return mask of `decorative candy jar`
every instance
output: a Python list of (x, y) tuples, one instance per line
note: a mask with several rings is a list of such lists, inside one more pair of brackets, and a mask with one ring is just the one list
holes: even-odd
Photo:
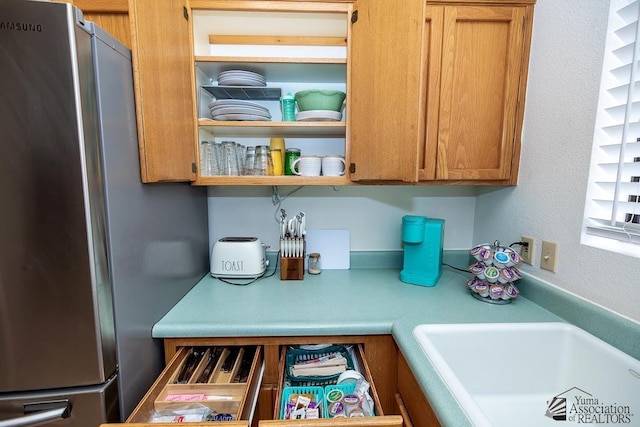
[(519, 291), (513, 282), (521, 278), (521, 274), (517, 267), (523, 261), (519, 253), (509, 247), (500, 246), (500, 242), (496, 240), (492, 245), (487, 243), (475, 246), (469, 252), (477, 261), (469, 266), (469, 271), (475, 275), (466, 282), (467, 287), (475, 298), (492, 304), (505, 304), (510, 303), (519, 295)]

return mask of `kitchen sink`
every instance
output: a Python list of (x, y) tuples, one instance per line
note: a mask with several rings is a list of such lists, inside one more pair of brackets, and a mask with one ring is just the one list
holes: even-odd
[(427, 324), (414, 327), (413, 335), (473, 425), (498, 427), (505, 426), (534, 427), (586, 424), (611, 425), (640, 425), (640, 361), (619, 350), (570, 323), (542, 323)]

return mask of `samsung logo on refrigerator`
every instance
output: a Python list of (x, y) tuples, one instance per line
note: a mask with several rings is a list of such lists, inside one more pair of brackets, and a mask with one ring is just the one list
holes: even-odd
[(0, 30), (18, 31), (27, 32), (42, 32), (44, 27), (40, 24), (35, 24), (20, 22), (0, 22)]

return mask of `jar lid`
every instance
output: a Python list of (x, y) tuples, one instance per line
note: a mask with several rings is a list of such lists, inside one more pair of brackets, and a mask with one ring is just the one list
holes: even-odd
[(364, 378), (360, 372), (353, 370), (347, 370), (340, 374), (337, 381), (337, 385), (344, 384), (355, 384)]

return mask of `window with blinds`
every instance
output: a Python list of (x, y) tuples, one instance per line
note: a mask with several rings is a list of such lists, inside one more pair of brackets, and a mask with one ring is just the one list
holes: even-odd
[(610, 11), (603, 69), (596, 122), (583, 229), (583, 243), (640, 257), (640, 43), (640, 24), (639, 26), (640, 0), (611, 0)]

